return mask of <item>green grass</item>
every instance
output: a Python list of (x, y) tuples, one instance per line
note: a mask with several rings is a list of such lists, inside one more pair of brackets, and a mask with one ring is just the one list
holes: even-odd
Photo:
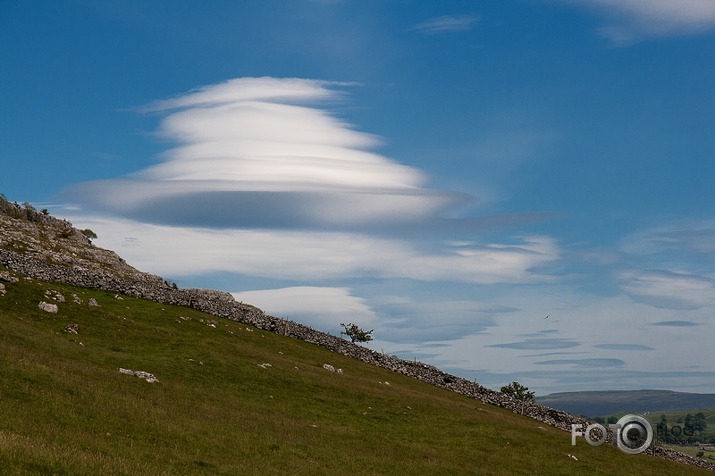
[(704, 453), (701, 457), (710, 462), (715, 462), (715, 451), (704, 451), (695, 446), (676, 445), (664, 444), (661, 446), (668, 448), (681, 452), (688, 455), (697, 457), (698, 453)]
[[(514, 475), (713, 474), (644, 455), (629, 456), (610, 446), (592, 447), (582, 441), (571, 447), (570, 434), (513, 413), (329, 351), (317, 346), (183, 308), (129, 298), (116, 299), (113, 293), (24, 280), (16, 284), (6, 284), (7, 294), (0, 297), (0, 469), (1, 474), (127, 474), (281, 475), (286, 474), (362, 475), (453, 474)], [(56, 316), (37, 309), (47, 289), (59, 291), (67, 299)], [(160, 380), (154, 384), (118, 372), (120, 367), (151, 372)], [(63, 332), (67, 324), (79, 324), (79, 335)], [(344, 370), (343, 375), (324, 370), (325, 362)], [(92, 308), (85, 303), (94, 296), (102, 307)], [(73, 292), (85, 302), (81, 305), (73, 302)]]

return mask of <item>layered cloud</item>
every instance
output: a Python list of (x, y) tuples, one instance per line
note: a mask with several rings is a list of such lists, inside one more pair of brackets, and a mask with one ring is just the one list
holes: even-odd
[(635, 233), (621, 240), (620, 249), (631, 267), (619, 272), (617, 278), (622, 290), (635, 300), (656, 307), (685, 310), (697, 309), (715, 304), (715, 277), (711, 264), (715, 259), (715, 221), (707, 219), (696, 221), (692, 220), (673, 223)]
[(375, 278), (399, 278), (426, 281), (456, 281), (485, 284), (541, 282), (550, 278), (540, 273), (540, 268), (558, 259), (558, 247), (551, 238), (539, 236), (522, 237), (511, 244), (484, 244), (470, 243), (433, 250), (423, 249), (404, 240), (385, 239), (350, 233), (227, 229), (216, 229), (159, 225), (112, 217), (73, 216), (65, 213), (75, 221), (95, 231), (101, 238), (101, 244), (118, 252), (136, 267), (159, 274), (176, 277), (219, 272), (228, 272), (263, 278), (302, 281), (368, 277)]
[[(463, 375), (495, 388), (514, 380), (525, 382), (531, 388), (547, 387), (554, 391), (592, 390), (613, 388), (632, 389), (646, 386), (707, 392), (713, 372), (707, 361), (694, 361), (692, 357), (707, 348), (707, 338), (715, 329), (711, 307), (686, 311), (653, 307), (645, 303), (635, 302), (623, 295), (608, 297), (579, 294), (572, 289), (550, 285), (520, 286), (520, 292), (501, 290), (499, 286), (492, 286), (488, 292), (476, 295), (473, 303), (462, 303), (462, 308), (472, 308), (472, 325), (466, 320), (456, 319), (464, 327), (454, 330), (447, 339), (439, 327), (450, 328), (435, 317), (449, 315), (449, 304), (440, 312), (432, 312), (435, 341), (421, 335), (419, 340), (388, 344), (402, 356), (424, 358), (444, 369), (453, 369)], [(535, 312), (534, 308), (552, 310), (549, 319)], [(500, 311), (496, 304), (510, 302), (514, 307)], [(380, 328), (375, 334), (380, 337), (385, 330)], [(686, 314), (690, 320), (678, 319)], [(378, 342), (387, 348), (388, 343)], [(668, 359), (660, 358), (665, 353)]]
[(686, 310), (691, 309), (697, 309), (707, 305), (715, 303), (715, 286), (711, 279), (693, 275), (662, 270), (648, 270), (644, 271), (631, 271), (623, 272), (620, 277), (622, 289), (636, 300), (657, 307)]
[(178, 145), (163, 154), (161, 162), (121, 179), (91, 182), (74, 186), (66, 195), (70, 200), (91, 203), (93, 208), (146, 221), (193, 225), (254, 227), (317, 226), (410, 222), (434, 216), (456, 201), (456, 196), (425, 188), (426, 177), (417, 169), (400, 164), (369, 150), (380, 143), (373, 135), (357, 131), (327, 110), (316, 107), (320, 103), (340, 101), (345, 84), (301, 79), (241, 78), (198, 89), (183, 96), (150, 104), (141, 110), (164, 115), (157, 135)]
[[(162, 115), (158, 135), (176, 145), (162, 154), (161, 162), (120, 179), (97, 181), (74, 186), (67, 194), (72, 201), (92, 210), (93, 216), (84, 215), (81, 222), (101, 234), (104, 245), (117, 250), (142, 269), (171, 276), (225, 272), (270, 279), (288, 279), (298, 282), (361, 277), (464, 282), (486, 284), (503, 282), (522, 283), (546, 280), (542, 269), (559, 258), (558, 245), (549, 235), (516, 236), (501, 243), (473, 241), (448, 242), (446, 233), (462, 233), (483, 226), (471, 219), (447, 219), (441, 215), (458, 202), (455, 194), (425, 188), (426, 178), (420, 171), (369, 151), (380, 143), (375, 136), (353, 129), (326, 106), (340, 104), (347, 84), (303, 79), (240, 78), (198, 89), (182, 96), (152, 103), (141, 110)], [(373, 232), (390, 227), (397, 238), (386, 238)], [(535, 219), (516, 215), (505, 218), (506, 222)], [(504, 218), (484, 218), (491, 228)], [(409, 234), (394, 232), (396, 226)]]

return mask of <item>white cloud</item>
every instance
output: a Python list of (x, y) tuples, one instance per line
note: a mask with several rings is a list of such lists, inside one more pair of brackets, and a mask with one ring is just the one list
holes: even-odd
[(600, 29), (603, 34), (617, 44), (629, 44), (643, 37), (647, 37), (695, 33), (715, 28), (715, 3), (711, 0), (588, 0), (584, 2), (575, 2), (571, 0), (566, 1), (579, 5), (590, 5), (604, 14), (607, 19), (607, 24)]
[(622, 289), (634, 299), (658, 307), (677, 309), (697, 309), (715, 302), (715, 276), (711, 264), (715, 258), (715, 222), (709, 219), (667, 223), (626, 236), (620, 241), (620, 250), (628, 266), (618, 274), (618, 280)]
[(220, 271), (274, 279), (319, 280), (368, 276), (375, 278), (404, 278), (425, 281), (449, 281), (487, 284), (504, 282), (517, 283), (541, 281), (549, 278), (538, 273), (538, 268), (558, 259), (558, 247), (551, 238), (540, 236), (523, 237), (512, 244), (471, 244), (428, 251), (402, 240), (384, 239), (348, 233), (192, 228), (148, 224), (124, 219), (70, 215), (69, 219), (79, 227), (92, 229), (99, 235), (96, 244), (116, 251), (135, 267), (160, 275), (185, 276)]
[(715, 302), (715, 287), (711, 279), (693, 275), (662, 270), (652, 270), (648, 271), (627, 271), (620, 274), (621, 288), (634, 299), (659, 308), (678, 309), (697, 309)]
[[(455, 197), (424, 188), (426, 178), (421, 171), (368, 151), (380, 142), (372, 135), (355, 130), (326, 110), (316, 107), (315, 102), (338, 99), (341, 95), (337, 88), (346, 84), (302, 79), (241, 78), (202, 88), (180, 97), (153, 103), (144, 110), (168, 114), (161, 122), (159, 134), (179, 145), (161, 155), (163, 161), (120, 180), (97, 181), (74, 186), (66, 196), (72, 201), (90, 203), (96, 209), (149, 221), (163, 219), (165, 223), (196, 224), (202, 215), (200, 210), (187, 208), (186, 201), (203, 206), (203, 216), (215, 215), (215, 210), (224, 210), (225, 226), (251, 226), (253, 220), (262, 220), (262, 224), (280, 226), (287, 216), (308, 226), (339, 224), (358, 224), (391, 221), (412, 221), (435, 215), (454, 202)], [(251, 207), (257, 201), (262, 203), (261, 211)]]
[(352, 322), (362, 327), (367, 326), (376, 320), (376, 316), (363, 299), (352, 295), (349, 288), (304, 286), (297, 286), (285, 288), (247, 291), (231, 293), (237, 300), (247, 302), (257, 306), (266, 312), (274, 316), (283, 317), (321, 329), (337, 329), (340, 322), (348, 323)]
[[(709, 340), (715, 330), (711, 306), (686, 312), (688, 317), (697, 326), (665, 326), (663, 322), (678, 321), (684, 315), (682, 310), (659, 308), (633, 301), (624, 295), (606, 297), (583, 294), (563, 285), (550, 285), (547, 293), (543, 285), (521, 287), (517, 294), (512, 287), (492, 287), (476, 295), (472, 305), (462, 304), (463, 309), (472, 308), (472, 331), (466, 314), (456, 322), (460, 327), (447, 336), (452, 320), (443, 316), (449, 316), (450, 303), (445, 303), (446, 312), (432, 312), (434, 323), (408, 320), (417, 339), (391, 341), (392, 332), (383, 341), (384, 326), (377, 325), (375, 347), (388, 349), (406, 358), (424, 358), (441, 368), (452, 371), (494, 388), (516, 379), (539, 393), (582, 390), (643, 388), (650, 381), (659, 388), (690, 388), (696, 391), (709, 391), (707, 385), (697, 390), (697, 385), (703, 386), (702, 379), (712, 375), (712, 365), (702, 359), (694, 364), (693, 355), (709, 347)], [(574, 368), (587, 363), (605, 365), (601, 370), (593, 368), (586, 374)], [(418, 332), (422, 327), (434, 330), (434, 340)], [(504, 313), (499, 307), (506, 304), (514, 307)], [(543, 318), (542, 310), (551, 314), (548, 320)], [(618, 362), (618, 367), (604, 367)], [(539, 363), (551, 360), (549, 366)]]

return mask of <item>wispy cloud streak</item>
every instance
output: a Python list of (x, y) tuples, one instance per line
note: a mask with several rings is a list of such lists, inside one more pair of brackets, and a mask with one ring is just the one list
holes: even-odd
[(606, 18), (606, 24), (598, 30), (617, 45), (626, 45), (644, 38), (661, 36), (697, 33), (715, 28), (715, 2), (708, 0), (587, 0), (583, 2), (576, 2), (572, 0), (565, 0), (572, 4), (591, 6), (601, 12)]
[(479, 21), (478, 17), (471, 15), (447, 15), (429, 19), (416, 25), (412, 30), (430, 34), (434, 34), (448, 32), (457, 32), (466, 31), (470, 29)]

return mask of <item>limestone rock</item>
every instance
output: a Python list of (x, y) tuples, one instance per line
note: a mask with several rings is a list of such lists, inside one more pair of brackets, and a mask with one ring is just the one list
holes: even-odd
[(4, 281), (13, 284), (17, 283), (19, 280), (17, 277), (13, 276), (7, 271), (4, 271), (0, 272), (0, 281)]
[(58, 311), (58, 307), (56, 304), (48, 303), (44, 301), (42, 301), (38, 304), (38, 308), (49, 313), (55, 313), (55, 315)]
[(157, 378), (152, 374), (148, 372), (142, 371), (136, 371), (128, 369), (119, 368), (119, 372), (128, 375), (132, 375), (145, 380), (150, 383), (155, 383), (159, 382)]

